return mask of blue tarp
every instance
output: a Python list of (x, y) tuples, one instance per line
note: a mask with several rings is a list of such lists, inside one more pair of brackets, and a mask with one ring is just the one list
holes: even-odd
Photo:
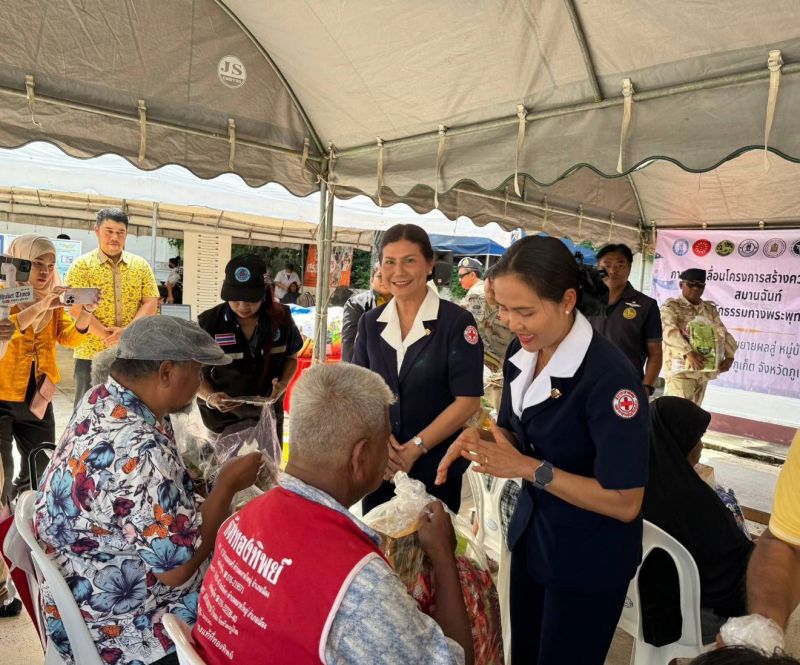
[(457, 237), (453, 236), (433, 234), (429, 234), (434, 251), (450, 251), (457, 256), (470, 256), (478, 258), (484, 256), (489, 255), (500, 256), (507, 250), (502, 245), (488, 238), (464, 236)]

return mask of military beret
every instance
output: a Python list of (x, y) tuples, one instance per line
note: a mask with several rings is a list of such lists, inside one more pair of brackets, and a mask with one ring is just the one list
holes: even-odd
[(706, 283), (706, 271), (702, 269), (696, 268), (692, 268), (682, 271), (679, 276), (681, 280), (696, 281)]

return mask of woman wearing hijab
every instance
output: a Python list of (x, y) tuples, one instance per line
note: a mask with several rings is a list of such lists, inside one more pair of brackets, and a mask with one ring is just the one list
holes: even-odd
[[(26, 234), (16, 238), (9, 247), (7, 254), (16, 258), (32, 261), (29, 281), (19, 283), (33, 287), (35, 301), (13, 306), (9, 320), (16, 326), (5, 353), (0, 362), (0, 448), (4, 471), (4, 493), (9, 499), (28, 483), (27, 454), (41, 444), (55, 441), (55, 422), (52, 406), (49, 402), (53, 386), (61, 379), (56, 360), (56, 342), (72, 349), (81, 342), (96, 304), (83, 305), (78, 319), (74, 320), (64, 311), (60, 296), (63, 291), (55, 269), (56, 249), (48, 238), (35, 234)], [(11, 443), (15, 440), (22, 462), (22, 468), (18, 479), (12, 484), (13, 463)]]
[[(688, 400), (665, 395), (651, 403), (651, 418), (649, 479), (645, 492), (643, 506), (643, 517), (670, 534), (690, 552), (698, 567), (701, 587), (702, 626), (704, 642), (712, 641), (722, 623), (729, 617), (746, 614), (745, 582), (747, 564), (754, 545), (740, 529), (733, 514), (716, 493), (694, 470), (702, 449), (702, 438), (712, 418), (709, 413)], [(655, 550), (643, 564), (639, 577), (644, 619), (644, 637), (649, 643), (659, 646), (675, 641), (681, 634), (680, 602), (677, 573), (671, 559), (662, 550)]]

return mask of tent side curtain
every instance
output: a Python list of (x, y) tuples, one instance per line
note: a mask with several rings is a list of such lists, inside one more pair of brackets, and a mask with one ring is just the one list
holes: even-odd
[(458, 256), (465, 256), (482, 257), (487, 255), (500, 256), (507, 250), (502, 245), (487, 238), (463, 236), (446, 236), (434, 234), (429, 234), (431, 243), (435, 251), (449, 251)]

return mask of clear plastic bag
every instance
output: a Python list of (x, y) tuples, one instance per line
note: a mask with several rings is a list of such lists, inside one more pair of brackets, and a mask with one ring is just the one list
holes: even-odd
[(724, 643), (729, 646), (740, 645), (751, 647), (757, 649), (766, 655), (771, 655), (777, 650), (784, 650), (784, 632), (776, 622), (772, 620), (757, 614), (746, 615), (746, 616), (731, 618), (720, 628), (720, 635)]
[(206, 428), (196, 407), (186, 414), (174, 414), (171, 419), (178, 451), (191, 475), (197, 481), (205, 481), (207, 489), (212, 486), (222, 466), (231, 458), (253, 452), (262, 452), (263, 461), (255, 486), (234, 496), (233, 507), (238, 508), (254, 497), (276, 485), (281, 461), (281, 445), (277, 438), (273, 402), (269, 401), (263, 405), (259, 421), (253, 426), (234, 424), (219, 434), (215, 434)]
[[(394, 476), (395, 498), (371, 510), (363, 519), (365, 523), (384, 536), (384, 552), (421, 610), (431, 616), (435, 610), (435, 585), (430, 562), (420, 546), (417, 534), (425, 508), (435, 498), (429, 495), (421, 482), (410, 478), (402, 471)], [(470, 527), (463, 519), (448, 511), (453, 523), (457, 541), (456, 562), (467, 611), (471, 621), (476, 665), (501, 665), (503, 661), (502, 633), (498, 594), (492, 579), (486, 554), (475, 538)]]

